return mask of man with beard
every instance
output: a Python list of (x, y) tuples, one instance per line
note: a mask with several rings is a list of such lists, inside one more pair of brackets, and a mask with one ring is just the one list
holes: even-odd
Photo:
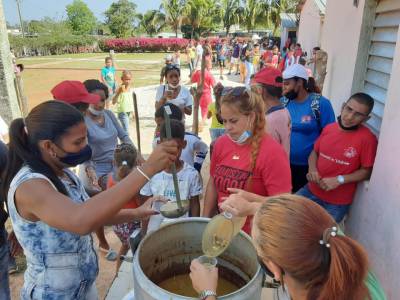
[(308, 163), (308, 158), (318, 137), (325, 126), (335, 121), (335, 117), (333, 109), (329, 100), (317, 93), (314, 78), (309, 78), (308, 73), (305, 67), (299, 64), (294, 64), (286, 69), (283, 73), (283, 97), (282, 101), (289, 111), (292, 122), (292, 130), (290, 144), (290, 158), (293, 192), (297, 191), (307, 183)]
[(309, 183), (296, 193), (310, 199), (325, 208), (338, 223), (340, 222), (347, 213), (352, 202), (358, 182), (369, 179), (371, 174), (377, 147), (377, 138), (363, 123), (369, 119), (374, 105), (374, 101), (372, 97), (363, 93), (357, 93), (350, 97), (348, 101), (343, 104), (341, 114), (338, 118), (338, 122), (326, 126), (321, 135), (316, 142), (309, 158), (309, 170), (307, 177)]

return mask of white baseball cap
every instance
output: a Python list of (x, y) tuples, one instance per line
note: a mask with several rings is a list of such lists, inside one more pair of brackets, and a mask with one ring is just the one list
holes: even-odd
[(305, 79), (307, 82), (309, 78), (307, 70), (303, 65), (298, 64), (294, 64), (290, 66), (283, 72), (283, 79), (285, 80), (290, 79), (296, 77), (304, 79)]
[(169, 54), (165, 56), (165, 60), (168, 61), (172, 61), (173, 58), (171, 54)]

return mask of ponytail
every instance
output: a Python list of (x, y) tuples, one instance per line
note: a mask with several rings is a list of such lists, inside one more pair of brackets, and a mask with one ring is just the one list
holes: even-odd
[(366, 253), (356, 241), (344, 236), (337, 236), (331, 238), (329, 242), (330, 248), (323, 249), (323, 251), (327, 251), (330, 258), (329, 268), (322, 284), (318, 284), (312, 287), (311, 288), (308, 295), (308, 300), (326, 300), (347, 299), (362, 300), (371, 299), (367, 287), (363, 284), (368, 272), (368, 261)]
[(74, 126), (83, 121), (82, 114), (76, 109), (70, 105), (59, 101), (47, 101), (35, 107), (29, 114), (26, 119), (18, 118), (13, 121), (10, 126), (9, 133), (10, 138), (7, 167), (2, 177), (1, 196), (6, 199), (11, 182), (23, 165), (28, 166), (33, 172), (42, 174), (49, 179), (60, 193), (69, 196), (64, 185), (55, 173), (43, 159), (38, 144), (40, 140), (50, 140), (54, 142), (60, 141), (61, 136), (67, 132), (70, 127)]
[(362, 300), (371, 299), (368, 290), (364, 282), (368, 272), (368, 262), (367, 255), (360, 244), (348, 237), (338, 234), (330, 234), (337, 225), (333, 219), (322, 207), (306, 198), (296, 195), (285, 194), (267, 198), (254, 217), (255, 236), (254, 241), (258, 255), (264, 260), (272, 261), (293, 278), (307, 293), (307, 300), (334, 300), (341, 299)]

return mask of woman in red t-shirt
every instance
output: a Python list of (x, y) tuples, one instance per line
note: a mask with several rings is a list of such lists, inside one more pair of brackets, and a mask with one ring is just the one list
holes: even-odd
[[(263, 102), (257, 97), (251, 97), (245, 87), (237, 87), (233, 88), (225, 88), (222, 93), (221, 106), (221, 116), (227, 133), (216, 141), (211, 159), (210, 176), (206, 190), (203, 216), (210, 217), (217, 213), (219, 204), (229, 195), (229, 188), (242, 189), (264, 196), (269, 196), (291, 192), (291, 176), (288, 158), (283, 148), (265, 132), (265, 114)], [(244, 225), (243, 230), (249, 233), (251, 216)]]
[[(119, 144), (115, 150), (114, 157), (114, 164), (115, 168), (114, 172), (109, 174), (107, 180), (107, 189), (108, 189), (115, 185), (129, 174), (136, 165), (137, 167), (137, 158), (138, 154), (135, 148), (130, 144)], [(129, 238), (135, 229), (140, 227), (140, 222), (131, 222), (115, 225), (113, 227), (114, 232), (118, 237), (122, 244), (117, 257), (116, 273), (119, 269), (121, 264), (122, 263), (120, 259), (121, 255), (126, 255), (129, 249)], [(140, 205), (135, 197), (125, 205), (122, 209), (134, 209), (139, 207)]]

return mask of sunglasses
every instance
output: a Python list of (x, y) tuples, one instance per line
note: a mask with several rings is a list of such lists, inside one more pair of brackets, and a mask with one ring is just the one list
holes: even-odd
[(180, 71), (180, 67), (178, 65), (174, 64), (168, 64), (170, 65), (166, 65), (166, 69), (169, 70), (174, 70), (172, 69)]
[(237, 97), (241, 96), (245, 93), (248, 93), (248, 89), (244, 86), (239, 86), (241, 87), (225, 87), (222, 91), (221, 96), (230, 95)]

